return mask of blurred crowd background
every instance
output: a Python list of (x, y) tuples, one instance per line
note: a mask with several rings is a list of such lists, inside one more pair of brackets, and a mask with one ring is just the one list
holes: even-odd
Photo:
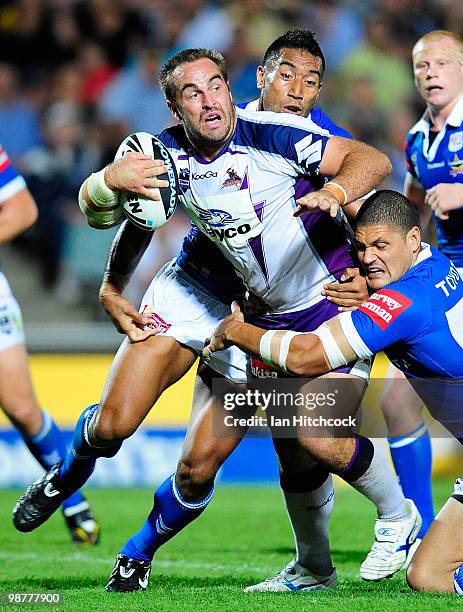
[[(40, 311), (40, 300), (52, 300), (66, 314), (88, 321), (104, 316), (95, 298), (109, 244), (115, 232), (89, 229), (77, 205), (77, 191), (84, 177), (111, 161), (121, 140), (131, 131), (159, 132), (173, 122), (157, 84), (159, 66), (169, 55), (185, 47), (207, 47), (221, 50), (227, 57), (232, 88), (236, 102), (256, 99), (255, 71), (268, 45), (290, 27), (307, 28), (315, 32), (328, 64), (318, 105), (359, 139), (375, 145), (389, 154), (395, 169), (386, 186), (401, 190), (405, 170), (402, 151), (404, 136), (423, 110), (415, 92), (410, 55), (415, 40), (430, 29), (445, 28), (463, 34), (463, 0), (455, 0), (131, 0), (0, 0), (0, 141), (26, 179), (40, 209), (39, 221), (27, 234), (15, 241), (9, 254), (13, 273), (6, 269), (15, 290), (14, 270), (35, 280), (18, 284), (34, 291), (31, 308), (22, 296), (22, 306), (28, 321)], [(189, 221), (178, 211), (170, 223), (158, 231), (131, 284), (130, 295), (136, 302), (154, 273), (177, 251)]]

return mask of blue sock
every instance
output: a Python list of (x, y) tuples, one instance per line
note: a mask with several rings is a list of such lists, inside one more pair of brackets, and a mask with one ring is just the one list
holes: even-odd
[(83, 411), (77, 423), (71, 448), (67, 453), (60, 469), (59, 473), (65, 486), (72, 490), (78, 490), (88, 479), (94, 470), (97, 458), (102, 457), (112, 457), (117, 453), (123, 442), (117, 442), (111, 446), (103, 447), (97, 447), (90, 443), (88, 437), (88, 427), (92, 418), (100, 405), (96, 404), (90, 406)]
[[(42, 424), (38, 433), (31, 437), (23, 435), (24, 440), (31, 453), (44, 469), (47, 470), (60, 461), (66, 456), (67, 450), (66, 442), (63, 434), (47, 411), (42, 411)], [(62, 507), (67, 508), (82, 503), (84, 499), (83, 495), (77, 491), (63, 502)]]
[(410, 498), (414, 501), (422, 517), (422, 527), (417, 537), (423, 538), (434, 517), (433, 503), (431, 485), (432, 452), (430, 438), (426, 425), (423, 421), (420, 426), (406, 435), (398, 438), (388, 438), (392, 460), (405, 497)]
[(151, 561), (158, 548), (173, 537), (202, 513), (212, 498), (213, 488), (205, 498), (198, 502), (186, 502), (179, 491), (173, 474), (160, 485), (155, 492), (153, 508), (140, 530), (127, 541), (121, 550), (123, 555), (140, 560)]
[(63, 434), (54, 421), (49, 413), (42, 411), (42, 423), (39, 432), (35, 435), (30, 437), (23, 435), (24, 441), (32, 454), (42, 467), (46, 470), (50, 469), (54, 465), (63, 459), (67, 451), (66, 443)]

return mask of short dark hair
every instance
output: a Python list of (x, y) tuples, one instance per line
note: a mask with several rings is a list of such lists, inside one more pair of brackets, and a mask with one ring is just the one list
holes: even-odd
[(325, 60), (324, 55), (315, 37), (314, 33), (308, 30), (293, 29), (288, 31), (271, 43), (264, 55), (263, 64), (265, 67), (269, 62), (273, 61), (281, 50), (286, 48), (297, 49), (301, 49), (321, 59), (322, 67), (322, 77), (325, 70)]
[(373, 194), (364, 202), (359, 211), (356, 218), (356, 227), (380, 224), (387, 225), (392, 229), (397, 230), (404, 236), (415, 226), (420, 227), (418, 212), (413, 204), (401, 193), (391, 190), (379, 190)]
[(217, 65), (221, 74), (228, 84), (228, 78), (227, 73), (226, 62), (223, 55), (218, 51), (201, 48), (190, 48), (179, 51), (165, 62), (161, 68), (160, 72), (159, 81), (160, 86), (167, 100), (175, 102), (177, 92), (173, 80), (172, 75), (175, 69), (179, 66), (186, 63), (191, 63), (201, 59), (209, 59)]

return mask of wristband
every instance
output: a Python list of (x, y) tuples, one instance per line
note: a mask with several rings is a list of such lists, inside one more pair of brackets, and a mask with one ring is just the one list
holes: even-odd
[(98, 207), (108, 209), (118, 204), (118, 199), (119, 195), (117, 191), (114, 191), (107, 186), (104, 179), (105, 169), (103, 169), (98, 172), (91, 174), (87, 181), (87, 190), (90, 198)]
[(339, 200), (341, 207), (347, 204), (348, 199), (346, 190), (342, 186), (337, 183), (333, 181), (329, 181), (322, 187), (330, 192)]

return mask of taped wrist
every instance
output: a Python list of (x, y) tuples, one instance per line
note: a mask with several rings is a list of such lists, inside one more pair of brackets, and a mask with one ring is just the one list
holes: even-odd
[[(95, 210), (89, 207), (83, 195), (83, 185), (79, 192), (78, 200), (80, 208), (87, 218), (89, 225), (97, 229), (106, 229), (114, 226), (122, 222), (123, 218), (123, 214), (122, 207), (118, 205), (114, 206), (114, 205), (110, 208)], [(88, 184), (87, 186), (87, 192), (88, 190)]]
[(87, 191), (92, 201), (100, 208), (111, 208), (118, 205), (118, 200), (119, 196), (118, 192), (111, 189), (106, 185), (104, 177), (105, 173), (105, 168), (97, 172), (91, 174), (87, 181)]

